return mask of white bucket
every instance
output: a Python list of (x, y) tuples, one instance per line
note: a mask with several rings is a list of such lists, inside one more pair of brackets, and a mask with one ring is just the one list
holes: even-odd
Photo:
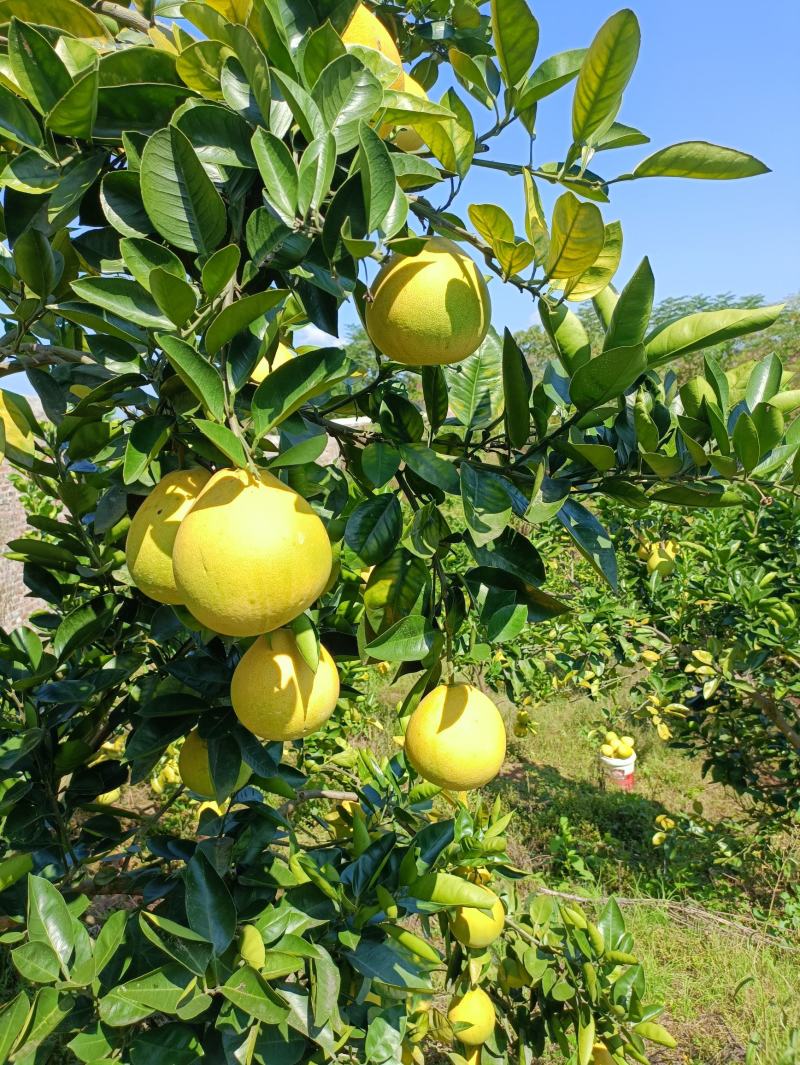
[(600, 762), (606, 779), (621, 789), (627, 791), (632, 791), (635, 783), (635, 765), (637, 756), (635, 752), (626, 758), (616, 758), (600, 755)]

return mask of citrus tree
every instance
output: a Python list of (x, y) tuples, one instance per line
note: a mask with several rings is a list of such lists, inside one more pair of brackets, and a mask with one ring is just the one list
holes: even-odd
[[(733, 403), (717, 364), (679, 395), (670, 361), (773, 323), (780, 308), (719, 309), (649, 326), (655, 282), (647, 259), (616, 292), (623, 232), (601, 213), (615, 183), (659, 177), (734, 179), (766, 170), (751, 155), (699, 141), (658, 148), (629, 172), (614, 174), (612, 150), (649, 139), (617, 119), (640, 45), (637, 18), (626, 9), (607, 20), (587, 48), (539, 59), (537, 21), (523, 0), (494, 0), (486, 13), (468, 0), (371, 9), (345, 0), (201, 0), (181, 4), (0, 0), (3, 31), (0, 95), (5, 252), (0, 267), (5, 326), (0, 374), (25, 373), (46, 417), (9, 389), (1, 394), (6, 459), (49, 504), (30, 514), (31, 532), (8, 546), (44, 610), (2, 640), (2, 932), (20, 988), (0, 1013), (0, 1061), (37, 1062), (56, 1050), (83, 1062), (422, 1062), (426, 1041), (451, 1048), (452, 1062), (531, 1062), (547, 1045), (580, 1064), (646, 1060), (646, 1039), (671, 1045), (615, 903), (596, 918), (547, 894), (530, 895), (505, 850), (509, 815), (476, 792), (502, 769), (506, 728), (488, 693), (452, 669), (477, 638), (496, 646), (570, 607), (549, 592), (535, 527), (556, 520), (613, 588), (618, 576), (610, 538), (589, 505), (598, 493), (631, 507), (753, 506), (790, 479), (799, 433), (784, 427), (779, 377), (768, 359), (745, 398)], [(375, 757), (358, 733), (353, 668), (372, 659), (405, 678), (395, 755)], [(536, 382), (511, 334), (491, 319), (491, 291), (509, 283), (536, 302), (554, 354)], [(523, 236), (503, 207), (479, 202), (454, 213), (467, 174), (480, 166), (514, 177)], [(533, 161), (537, 106), (559, 89), (573, 93), (572, 124), (554, 160)], [(336, 337), (343, 305), (360, 314), (375, 350), (356, 366), (339, 346), (302, 344), (305, 325)], [(180, 779), (151, 813), (145, 782), (180, 745)], [(499, 158), (493, 140), (514, 123), (530, 138), (524, 160)], [(593, 345), (569, 304), (594, 299), (603, 337)], [(186, 797), (207, 799), (194, 832), (169, 817)], [(556, 194), (545, 213), (539, 191)]]

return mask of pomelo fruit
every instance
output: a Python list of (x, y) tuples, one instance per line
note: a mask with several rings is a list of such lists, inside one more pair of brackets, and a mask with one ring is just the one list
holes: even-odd
[(502, 932), (505, 921), (505, 912), (501, 901), (495, 894), (490, 913), (474, 907), (464, 906), (457, 906), (448, 920), (453, 937), (464, 946), (471, 949), (482, 949), (493, 943)]
[(269, 373), (292, 359), (296, 353), (283, 342), (279, 342), (273, 356), (271, 365), (266, 356), (260, 360), (252, 372), (250, 380), (254, 383), (259, 384), (267, 377)]
[(440, 685), (422, 699), (410, 717), (405, 736), (405, 753), (412, 766), (428, 781), (452, 791), (464, 791), (483, 786), (497, 775), (505, 757), (506, 737), (503, 721), (498, 710), (488, 697), (476, 688), (466, 684)]
[[(196, 730), (192, 730), (185, 739), (179, 757), (179, 771), (182, 782), (192, 791), (204, 798), (213, 799), (215, 796), (209, 764), (208, 745)], [(249, 766), (243, 763), (231, 793), (238, 791), (249, 779), (252, 772)]]
[(185, 470), (177, 470), (164, 476), (144, 500), (131, 521), (127, 536), (125, 552), (128, 569), (132, 580), (141, 592), (157, 602), (176, 605), (182, 603), (182, 598), (176, 587), (172, 563), (173, 548), (180, 524), (193, 507), (200, 493), (212, 476), (207, 470), (199, 467)]
[(342, 35), (342, 40), (345, 45), (359, 45), (376, 50), (398, 66), (398, 76), (390, 88), (401, 89), (403, 81), (402, 61), (396, 43), (389, 32), (380, 21), (363, 3), (359, 3)]
[(245, 653), (234, 671), (231, 687), (231, 700), (235, 712), (243, 726), (262, 739), (274, 741), (288, 741), (306, 736), (318, 729), (333, 714), (339, 695), (339, 678), (335, 663), (325, 648), (321, 647), (318, 669), (314, 674), (301, 655), (294, 635), (289, 629), (278, 629), (256, 640)]
[(371, 286), (371, 298), (366, 307), (366, 326), (371, 339), (386, 356), (405, 365), (438, 365), (458, 362), (473, 353), (485, 338), (490, 322), (490, 304), (487, 286), (475, 262), (452, 241), (439, 237), (428, 239), (420, 254), (413, 256), (394, 254), (382, 267)]
[(179, 596), (197, 620), (213, 631), (231, 636), (256, 636), (280, 627), (307, 609), (326, 587), (332, 564), (332, 551), (325, 527), (304, 498), (266, 471), (255, 473), (239, 469), (224, 469), (213, 475), (180, 527), (173, 549), (173, 569)]
[[(472, 988), (463, 995), (452, 1000), (447, 1017), (453, 1027), (456, 1039), (468, 1046), (480, 1045), (486, 1042), (493, 1033), (495, 1025), (495, 1008), (488, 994), (480, 988)], [(467, 1027), (456, 1028), (459, 1024)]]

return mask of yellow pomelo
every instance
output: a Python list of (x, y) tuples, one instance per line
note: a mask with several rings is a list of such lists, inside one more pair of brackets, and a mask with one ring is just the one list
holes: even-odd
[[(179, 771), (182, 782), (192, 791), (201, 797), (214, 799), (214, 789), (211, 777), (207, 743), (194, 729), (186, 738), (180, 752), (179, 761)], [(243, 762), (232, 792), (236, 792), (249, 780), (252, 770)]]
[[(425, 143), (417, 131), (411, 127), (386, 123), (380, 129), (380, 135), (384, 138), (389, 137), (393, 129), (397, 130), (393, 143), (405, 153), (414, 153), (426, 147)], [(402, 86), (397, 87), (402, 91), (414, 96), (427, 100), (427, 94), (420, 84), (408, 74), (404, 74)]]
[(234, 710), (241, 723), (251, 732), (263, 739), (275, 741), (294, 740), (314, 732), (329, 718), (337, 703), (339, 692), (339, 678), (335, 663), (325, 648), (321, 647), (318, 669), (314, 674), (301, 655), (294, 635), (289, 629), (279, 629), (255, 641), (244, 655), (234, 671), (231, 687), (231, 699)]
[(331, 546), (324, 526), (304, 498), (264, 470), (256, 474), (243, 470), (225, 469), (213, 475), (179, 529), (173, 549), (173, 569), (177, 588), (184, 604), (205, 627), (228, 636), (256, 636), (280, 627), (307, 609), (326, 587), (332, 564)]
[[(495, 1011), (493, 1003), (487, 993), (478, 987), (467, 991), (463, 996), (454, 998), (448, 1011), (448, 1020), (455, 1030), (456, 1039), (469, 1046), (481, 1045), (489, 1039), (495, 1027)], [(463, 1028), (455, 1028), (461, 1024), (468, 1026)]]
[(391, 35), (376, 16), (361, 2), (356, 8), (347, 26), (342, 35), (342, 39), (345, 44), (358, 45), (371, 48), (381, 53), (400, 68), (397, 79), (392, 83), (391, 88), (402, 89), (403, 75), (401, 64), (401, 59), (397, 46)]
[(137, 588), (150, 598), (158, 602), (177, 605), (183, 601), (176, 587), (172, 563), (173, 548), (180, 524), (192, 508), (200, 493), (211, 477), (209, 472), (201, 468), (174, 471), (166, 475), (147, 496), (131, 521), (126, 540), (126, 561), (130, 575)]
[(0, 449), (0, 461), (4, 452), (8, 453), (10, 458), (16, 461), (24, 460), (34, 454), (35, 446), (33, 434), (14, 394), (0, 389), (0, 420), (2, 424), (3, 435), (0, 439), (1, 444), (4, 440), (4, 445)]
[(456, 907), (449, 919), (450, 928), (454, 938), (464, 946), (471, 949), (481, 949), (489, 946), (502, 932), (505, 921), (505, 913), (501, 900), (492, 892), (494, 899), (489, 913), (474, 907), (462, 906)]
[(367, 331), (375, 344), (389, 358), (407, 365), (437, 365), (458, 362), (474, 352), (486, 336), (490, 322), (490, 302), (486, 284), (475, 262), (452, 242), (439, 236), (428, 240), (417, 256), (393, 255), (381, 269), (371, 287), (372, 299), (367, 303), (366, 316)]
[(266, 356), (260, 360), (253, 371), (250, 379), (253, 383), (260, 384), (268, 375), (273, 370), (284, 364), (293, 358), (296, 354), (293, 350), (283, 343), (279, 342), (273, 357), (271, 366)]
[(481, 787), (496, 776), (505, 758), (506, 736), (503, 721), (495, 705), (479, 690), (467, 684), (456, 684), (449, 686), (441, 685), (424, 697), (410, 717), (405, 736), (405, 752), (413, 767), (427, 780), (448, 790), (459, 791)]

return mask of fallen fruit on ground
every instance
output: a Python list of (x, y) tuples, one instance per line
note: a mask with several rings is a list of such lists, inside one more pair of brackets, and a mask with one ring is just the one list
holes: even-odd
[(183, 602), (175, 582), (172, 561), (175, 540), (182, 521), (191, 510), (211, 476), (207, 469), (197, 468), (176, 470), (164, 476), (141, 504), (131, 522), (126, 541), (126, 561), (131, 578), (138, 589), (150, 598), (160, 603), (177, 605)]
[[(179, 755), (179, 771), (181, 779), (185, 786), (203, 798), (214, 799), (215, 793), (209, 763), (208, 744), (196, 730), (192, 730), (186, 738)], [(252, 773), (249, 766), (242, 764), (231, 794), (239, 790), (249, 779)]]
[(339, 678), (335, 663), (325, 648), (321, 646), (318, 670), (313, 672), (300, 653), (294, 633), (287, 629), (280, 629), (257, 639), (245, 653), (234, 672), (231, 687), (231, 700), (236, 715), (246, 728), (262, 739), (284, 741), (298, 739), (315, 731), (333, 714), (339, 695)]
[(438, 365), (458, 362), (473, 353), (485, 338), (490, 322), (490, 302), (487, 286), (477, 264), (453, 242), (440, 236), (428, 239), (420, 254), (413, 256), (393, 255), (381, 269), (371, 287), (371, 301), (367, 302), (366, 325), (371, 339), (386, 356), (406, 365)]
[(478, 689), (468, 684), (439, 685), (422, 699), (410, 717), (405, 737), (405, 750), (408, 760), (421, 776), (440, 787), (455, 791), (468, 790), (481, 787), (497, 775), (505, 757), (506, 737), (503, 721), (494, 703)]
[(391, 88), (402, 89), (403, 75), (400, 56), (396, 43), (389, 32), (375, 15), (364, 4), (359, 3), (342, 35), (342, 39), (345, 44), (364, 46), (376, 50), (399, 67), (398, 78), (392, 83)]
[(493, 943), (502, 932), (505, 921), (505, 911), (501, 900), (495, 895), (489, 912), (474, 907), (460, 906), (455, 909), (449, 920), (450, 928), (454, 938), (464, 946), (471, 949), (482, 949)]
[(480, 988), (471, 988), (463, 996), (454, 998), (448, 1011), (448, 1020), (453, 1027), (456, 1039), (468, 1046), (476, 1046), (485, 1043), (492, 1035), (495, 1025), (495, 1011), (493, 1003), (487, 993)]
[(269, 632), (294, 619), (314, 602), (328, 582), (332, 561), (331, 545), (323, 525), (306, 500), (265, 470), (255, 474), (245, 470), (224, 469), (213, 476), (182, 523), (174, 542), (173, 561), (175, 582), (183, 603), (205, 627), (228, 636), (254, 636)]

